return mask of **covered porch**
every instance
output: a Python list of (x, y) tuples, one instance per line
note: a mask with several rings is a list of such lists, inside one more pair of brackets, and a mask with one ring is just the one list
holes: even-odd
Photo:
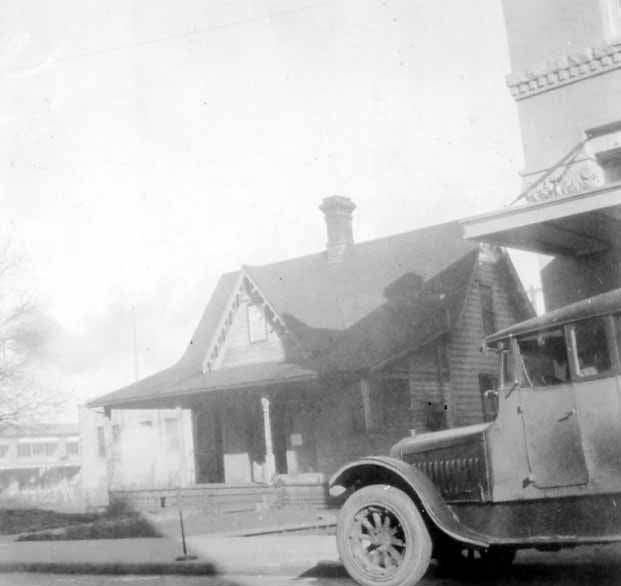
[[(174, 410), (179, 414), (178, 421), (189, 420), (192, 433), (179, 435), (191, 446), (179, 446), (177, 460), (179, 484), (183, 490), (191, 489), (190, 494), (222, 494), (216, 487), (231, 487), (229, 493), (246, 493), (265, 498), (264, 494), (248, 487), (257, 486), (323, 484), (324, 478), (317, 470), (315, 426), (316, 417), (315, 400), (319, 387), (316, 372), (297, 365), (286, 363), (260, 363), (223, 369), (186, 377), (167, 373), (165, 384), (139, 385), (117, 397), (108, 396), (103, 405), (93, 402), (90, 408), (104, 406), (104, 431), (110, 461), (114, 460), (114, 445), (113, 412), (132, 410)], [(154, 494), (163, 494), (162, 490), (119, 490), (117, 486), (113, 491), (131, 499), (152, 498)], [(168, 502), (176, 496), (167, 495)], [(192, 417), (181, 417), (182, 412)]]

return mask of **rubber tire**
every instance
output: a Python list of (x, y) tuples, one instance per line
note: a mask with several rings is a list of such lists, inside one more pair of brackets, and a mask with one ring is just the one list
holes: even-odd
[[(369, 485), (352, 494), (344, 504), (340, 512), (337, 527), (337, 545), (341, 560), (350, 576), (361, 586), (415, 586), (426, 572), (430, 563), (432, 550), (432, 541), (424, 520), (411, 498), (398, 488), (388, 485)], [(373, 579), (358, 563), (349, 548), (349, 536), (355, 516), (360, 510), (371, 505), (376, 505), (389, 509), (400, 523), (404, 532), (406, 547), (403, 560), (395, 575), (387, 579)]]

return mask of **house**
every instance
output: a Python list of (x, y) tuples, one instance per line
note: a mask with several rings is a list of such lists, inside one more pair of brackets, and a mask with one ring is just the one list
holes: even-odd
[(50, 500), (54, 500), (60, 497), (57, 493), (70, 485), (77, 479), (81, 464), (80, 447), (80, 436), (78, 426), (74, 424), (20, 424), (7, 423), (0, 426), (0, 503), (4, 505), (25, 503), (41, 505)]
[[(175, 410), (180, 420), (191, 412), (183, 433), (190, 445), (179, 451), (178, 469), (184, 469), (184, 486), (261, 484), (302, 482), (322, 484), (330, 473), (347, 460), (369, 453), (384, 453), (404, 434), (478, 422), (491, 415), (481, 396), (492, 384), (497, 358), (479, 351), (482, 337), (532, 315), (532, 310), (508, 256), (501, 249), (465, 241), (457, 221), (354, 244), (352, 229), (353, 202), (337, 195), (322, 202), (328, 237), (327, 248), (323, 252), (261, 266), (245, 266), (220, 278), (189, 344), (179, 361), (165, 370), (92, 401), (88, 407), (104, 413), (101, 436), (108, 451), (107, 470), (108, 486), (117, 492), (128, 487), (110, 481), (125, 475), (112, 472), (115, 413), (133, 410)], [(142, 489), (159, 488), (145, 483)]]
[(544, 10), (538, 0), (503, 0), (512, 71), (506, 81), (517, 104), (523, 140), (525, 168), (522, 172), (524, 191), (518, 198), (506, 193), (505, 201), (515, 200), (510, 207), (464, 221), (465, 237), (494, 244), (524, 249), (555, 257), (541, 271), (546, 308), (553, 309), (621, 286), (621, 42), (621, 6), (617, 0), (577, 0), (573, 2), (547, 2)]

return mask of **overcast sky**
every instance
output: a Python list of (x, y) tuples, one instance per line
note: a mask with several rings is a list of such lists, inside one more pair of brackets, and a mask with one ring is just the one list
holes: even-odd
[(320, 250), (325, 245), (325, 226), (317, 207), (323, 197), (339, 193), (355, 200), (354, 239), (361, 241), (502, 207), (519, 193), (522, 158), (516, 109), (503, 80), (510, 69), (500, 0), (447, 0), (173, 0), (6, 0), (0, 22), (0, 169), (1, 228), (24, 254), (29, 292), (58, 327), (57, 343), (51, 356), (57, 383), (84, 399), (133, 381), (132, 306), (135, 310), (141, 377), (169, 365), (182, 353), (219, 274), (243, 264), (259, 264)]

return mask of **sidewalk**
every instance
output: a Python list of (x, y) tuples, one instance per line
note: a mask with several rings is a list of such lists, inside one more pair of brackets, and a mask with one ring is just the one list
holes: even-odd
[(196, 535), (188, 539), (188, 551), (198, 557), (193, 561), (175, 561), (182, 553), (180, 542), (169, 538), (151, 538), (104, 540), (29, 542), (0, 542), (0, 571), (34, 571), (58, 573), (121, 574), (188, 574), (211, 575), (229, 572), (251, 575), (265, 574), (294, 575), (333, 575), (341, 571), (334, 537), (329, 535), (290, 535), (265, 535), (250, 537), (227, 537), (211, 535)]

